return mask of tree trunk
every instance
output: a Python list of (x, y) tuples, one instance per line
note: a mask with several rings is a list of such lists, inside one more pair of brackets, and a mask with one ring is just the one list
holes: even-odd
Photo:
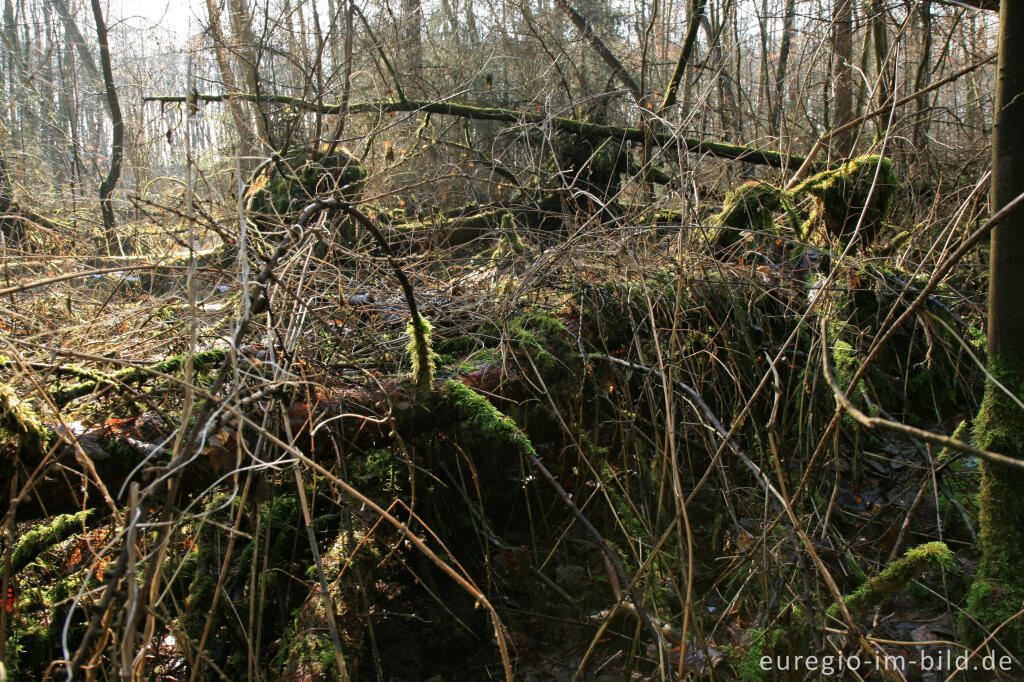
[[(489, 120), (520, 124), (524, 122), (549, 125), (558, 130), (576, 134), (587, 138), (600, 139), (610, 138), (622, 142), (643, 143), (650, 138), (666, 148), (679, 148), (689, 152), (750, 163), (794, 170), (799, 169), (804, 162), (804, 158), (765, 149), (717, 142), (651, 131), (646, 129), (592, 123), (563, 117), (550, 117), (545, 114), (489, 107), (476, 107), (449, 101), (442, 102), (426, 101), (384, 101), (356, 103), (350, 106), (343, 104), (324, 104), (287, 96), (258, 96), (246, 93), (236, 96), (247, 101), (280, 103), (309, 111), (337, 114), (344, 109), (352, 113), (418, 112), (457, 116), (475, 120)], [(181, 102), (186, 99), (181, 96), (146, 96), (143, 101)], [(222, 95), (198, 94), (197, 99), (204, 102), (220, 102), (229, 98)]]
[[(1024, 211), (1017, 210), (1006, 217), (992, 232), (991, 247), (988, 347), (990, 372), (1002, 385), (989, 381), (983, 403), (974, 426), (974, 437), (979, 446), (1024, 459), (1024, 416), (1015, 401), (1005, 394), (1004, 386), (1020, 397), (1024, 393), (1024, 308), (1020, 303), (1020, 292), (1024, 286)], [(965, 617), (965, 627), (977, 642), (1012, 617), (1024, 601), (1024, 473), (1019, 469), (982, 461), (982, 478), (979, 498), (981, 559), (976, 577), (968, 596), (968, 612), (983, 629), (979, 633)], [(993, 214), (1024, 191), (1024, 129), (1019, 123), (1024, 117), (1024, 53), (1019, 49), (1024, 42), (1024, 3), (1004, 1), (1001, 6), (995, 116), (992, 140), (993, 158), (991, 203)], [(1010, 652), (1024, 651), (1024, 623), (1017, 618), (998, 631), (998, 639)]]
[(889, 98), (892, 90), (890, 80), (890, 69), (888, 65), (888, 54), (889, 50), (887, 30), (885, 23), (886, 11), (884, 3), (880, 0), (871, 0), (870, 15), (870, 20), (877, 74), (877, 106), (883, 106)]
[(120, 178), (124, 149), (124, 122), (116, 90), (114, 85), (109, 52), (107, 30), (100, 5), (99, 0), (90, 0), (96, 25), (102, 71), (105, 88), (105, 98), (113, 129), (110, 168), (99, 189), (99, 193), (104, 226), (106, 247), (108, 251), (116, 244), (120, 252), (125, 253), (126, 246), (130, 251), (130, 246), (116, 234), (115, 218), (111, 196)]
[[(221, 26), (219, 4), (214, 0), (206, 0), (210, 34), (213, 42), (215, 56), (225, 89), (229, 93), (238, 92), (239, 89), (233, 72), (227, 45)], [(243, 158), (241, 166), (245, 174), (255, 168), (255, 158), (259, 151), (258, 143), (253, 133), (251, 113), (247, 104), (236, 99), (230, 99), (228, 103), (239, 137), (240, 144), (239, 153)]]
[(605, 63), (619, 82), (627, 89), (637, 106), (644, 106), (643, 95), (636, 81), (620, 61), (605, 44), (593, 29), (591, 22), (566, 0), (556, 0), (556, 4), (566, 14), (573, 24), (577, 28), (594, 51)]
[[(258, 69), (259, 59), (255, 38), (252, 29), (252, 19), (244, 0), (228, 0), (229, 8), (230, 22), (235, 39), (235, 53), (240, 64), (248, 92), (255, 93), (261, 93), (261, 86)], [(275, 148), (274, 142), (269, 133), (266, 115), (257, 104), (254, 113), (258, 140)]]
[(784, 12), (783, 25), (779, 53), (775, 87), (775, 108), (772, 116), (775, 134), (781, 135), (781, 127), (786, 77), (788, 68), (788, 62), (791, 50), (795, 19), (795, 0), (786, 0)]
[[(921, 37), (920, 58), (917, 67), (914, 90), (919, 91), (923, 90), (929, 83), (931, 64), (932, 34), (932, 25), (931, 4), (930, 0), (924, 0), (918, 7)], [(913, 134), (914, 147), (920, 152), (926, 148), (929, 125), (928, 112), (931, 96), (926, 94), (917, 98), (915, 106), (915, 118)]]
[(400, 43), (403, 47), (404, 55), (401, 62), (405, 67), (404, 77), (420, 78), (420, 74), (422, 54), (422, 32), (423, 14), (420, 0), (402, 0), (403, 22), (404, 39)]
[(64, 26), (69, 42), (73, 44), (79, 55), (81, 61), (92, 77), (99, 78), (100, 74), (95, 64), (86, 42), (69, 11), (64, 0), (50, 0), (51, 6), (55, 9)]
[(658, 109), (659, 115), (669, 107), (675, 104), (679, 85), (683, 77), (686, 66), (690, 60), (696, 40), (701, 18), (704, 14), (706, 0), (691, 0), (690, 14), (687, 31), (680, 54), (661, 103)]
[[(853, 80), (851, 64), (853, 53), (852, 47), (853, 27), (853, 0), (834, 0), (833, 31), (834, 77), (834, 100), (831, 127), (835, 128), (840, 127), (853, 119)], [(833, 142), (836, 152), (847, 157), (852, 151), (855, 140), (855, 130), (850, 130), (834, 137)]]

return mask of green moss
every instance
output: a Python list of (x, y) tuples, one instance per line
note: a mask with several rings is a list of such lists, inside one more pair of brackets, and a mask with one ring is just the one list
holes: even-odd
[[(893, 562), (878, 575), (870, 579), (851, 594), (844, 598), (848, 609), (854, 617), (860, 616), (895, 595), (929, 566), (949, 566), (952, 562), (953, 554), (943, 542), (930, 542), (907, 551), (904, 557)], [(838, 615), (838, 607), (834, 605), (827, 610), (832, 615)]]
[(456, 371), (462, 373), (467, 373), (478, 370), (484, 367), (496, 365), (502, 361), (502, 357), (500, 351), (494, 348), (483, 348), (474, 352), (467, 358), (457, 365)]
[[(997, 465), (982, 460), (979, 496), (979, 535), (981, 555), (977, 574), (968, 595), (967, 612), (981, 625), (981, 632), (968, 617), (961, 620), (970, 640), (976, 641), (1015, 614), (1024, 600), (1024, 470)], [(975, 444), (981, 448), (1024, 459), (1024, 420), (1018, 405), (993, 383), (989, 381), (980, 411), (974, 422), (973, 436)], [(1004, 358), (990, 358), (989, 369), (993, 377), (1017, 396), (1024, 395), (1021, 370)], [(1013, 651), (1024, 651), (1024, 622), (1018, 619), (1000, 631), (1000, 640)]]
[(431, 327), (428, 321), (421, 315), (417, 315), (415, 321), (411, 319), (407, 326), (406, 333), (410, 336), (405, 350), (409, 356), (417, 386), (420, 391), (429, 391), (432, 386), (435, 371), (436, 355), (432, 350), (431, 337)]
[(7, 679), (43, 679), (42, 672), (37, 666), (51, 658), (51, 633), (42, 619), (31, 622), (21, 622), (22, 619), (15, 616), (10, 626), (10, 632), (6, 644), (6, 666)]
[(823, 226), (827, 234), (845, 244), (853, 235), (859, 222), (861, 226), (862, 243), (867, 243), (874, 239), (889, 213), (894, 197), (902, 186), (893, 169), (890, 159), (876, 155), (865, 155), (847, 162), (837, 169), (822, 171), (808, 178), (792, 190), (791, 194), (795, 197), (805, 193), (815, 199), (815, 207), (811, 216), (800, 231), (806, 237), (819, 225)]
[[(296, 148), (259, 168), (250, 181), (245, 194), (248, 210), (253, 216), (258, 228), (264, 231), (272, 230), (276, 225), (293, 222), (302, 208), (318, 197), (338, 193), (348, 197), (357, 197), (368, 174), (361, 162), (343, 146), (335, 146), (330, 156), (326, 155), (328, 145), (316, 149), (306, 146)], [(350, 223), (343, 223), (341, 236), (350, 240), (354, 237)]]
[(510, 344), (519, 351), (528, 354), (540, 372), (546, 376), (559, 377), (577, 368), (577, 363), (573, 361), (579, 357), (579, 353), (572, 345), (570, 336), (562, 323), (555, 317), (545, 312), (531, 310), (512, 319), (507, 326), (507, 337)]
[(43, 425), (41, 420), (28, 401), (22, 400), (11, 387), (4, 383), (0, 383), (0, 439), (12, 439), (19, 444), (22, 452), (41, 455), (45, 445), (52, 437)]
[(86, 529), (93, 527), (105, 518), (105, 514), (99, 508), (92, 508), (75, 513), (57, 516), (48, 523), (36, 527), (21, 537), (15, 546), (12, 554), (11, 563), (12, 572), (16, 575), (40, 554), (56, 544)]
[(522, 255), (525, 251), (525, 247), (519, 235), (514, 218), (511, 214), (505, 213), (502, 217), (500, 227), (503, 240), (516, 255)]
[[(868, 580), (852, 593), (844, 597), (844, 602), (855, 619), (896, 594), (928, 567), (948, 567), (952, 565), (954, 555), (943, 542), (930, 542), (907, 551), (904, 557), (893, 562), (878, 575)], [(764, 637), (768, 649), (778, 655), (793, 653), (805, 654), (810, 638), (811, 621), (806, 612), (794, 602), (789, 613), (777, 627), (771, 629)], [(839, 617), (839, 607), (833, 603), (825, 613), (832, 617)]]
[(570, 181), (600, 192), (599, 197), (613, 196), (616, 192), (619, 184), (618, 175), (627, 169), (627, 150), (623, 145), (609, 138), (598, 140), (572, 132), (559, 132), (555, 138), (555, 154), (557, 158), (557, 164), (553, 161), (547, 165), (547, 170), (559, 172), (562, 176)]
[(456, 412), (463, 428), (476, 433), (483, 438), (536, 454), (530, 442), (511, 418), (503, 414), (484, 397), (472, 389), (457, 381), (449, 380), (445, 385), (442, 396), (447, 405)]
[[(52, 391), (50, 396), (59, 407), (75, 399), (89, 394), (103, 386), (116, 386), (120, 384), (140, 385), (158, 374), (169, 374), (179, 371), (184, 365), (188, 355), (183, 354), (170, 357), (146, 367), (128, 367), (106, 376), (97, 372), (95, 378), (80, 382)], [(230, 355), (228, 349), (208, 349), (191, 355), (193, 372), (198, 376), (208, 372)]]
[(795, 214), (785, 191), (765, 182), (749, 181), (727, 193), (721, 211), (710, 219), (711, 224), (718, 228), (711, 233), (711, 240), (718, 248), (727, 248), (740, 240), (743, 236), (740, 230), (764, 234), (775, 235), (779, 233), (775, 223), (777, 213), (783, 213), (787, 216), (791, 228), (795, 230), (798, 226)]
[(766, 642), (766, 634), (764, 630), (756, 628), (750, 631), (750, 642), (742, 657), (735, 665), (738, 680), (742, 682), (760, 682), (765, 679), (765, 671), (761, 664), (761, 659), (764, 655)]

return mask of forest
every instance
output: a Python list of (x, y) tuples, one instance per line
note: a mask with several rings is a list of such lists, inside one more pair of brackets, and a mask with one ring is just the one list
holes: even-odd
[(1000, 0), (0, 0), (0, 680), (319, 681), (1024, 680), (1024, 39), (1024, 3)]

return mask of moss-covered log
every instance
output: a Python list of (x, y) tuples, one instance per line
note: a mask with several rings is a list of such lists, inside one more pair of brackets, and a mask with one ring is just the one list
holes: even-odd
[(91, 508), (72, 514), (59, 515), (47, 523), (34, 528), (19, 539), (13, 550), (11, 560), (11, 574), (17, 575), (42, 553), (57, 544), (83, 531), (96, 527), (105, 521), (108, 517), (104, 510), (97, 508)]
[[(907, 551), (905, 556), (895, 561), (852, 593), (844, 597), (849, 612), (856, 617), (865, 615), (872, 609), (897, 594), (911, 581), (928, 568), (947, 567), (952, 563), (953, 555), (949, 548), (942, 542), (931, 542)], [(837, 615), (839, 611), (838, 606), (834, 605), (827, 610), (830, 615)]]
[(742, 238), (742, 231), (750, 231), (768, 234), (776, 234), (776, 216), (782, 214), (787, 215), (790, 229), (795, 231), (798, 227), (788, 194), (783, 190), (768, 183), (756, 181), (750, 181), (726, 193), (722, 210), (711, 219), (711, 224), (717, 228), (710, 235), (711, 242), (719, 248), (723, 249), (733, 245)]
[[(141, 385), (150, 379), (160, 375), (178, 371), (184, 364), (188, 356), (179, 354), (145, 367), (128, 367), (108, 375), (94, 373), (94, 377), (56, 390), (50, 394), (56, 405), (62, 406), (75, 399), (106, 387), (114, 388), (124, 385)], [(229, 353), (224, 349), (211, 349), (191, 355), (193, 371), (200, 373), (208, 371), (222, 361)]]
[[(355, 447), (372, 448), (374, 443), (389, 442), (391, 430), (407, 435), (431, 431), (452, 423), (453, 415), (447, 414), (441, 405), (429, 407), (420, 401), (415, 381), (409, 378), (385, 379), (361, 389), (319, 394), (315, 403), (296, 402), (289, 407), (290, 424), (296, 445), (314, 456), (334, 461), (335, 454), (318, 451), (319, 441), (309, 436), (309, 423), (343, 414), (349, 417), (337, 422), (338, 434)], [(177, 425), (169, 424), (150, 414), (132, 419), (115, 419), (71, 434), (90, 458), (107, 491), (123, 490), (129, 474), (142, 482), (162, 472), (172, 453), (158, 447)], [(82, 465), (75, 446), (57, 442), (56, 428), (39, 423), (32, 412), (13, 421), (10, 427), (20, 429), (26, 421), (56, 449), (47, 461), (53, 471), (62, 471), (60, 476), (43, 476), (36, 480), (31, 496), (18, 504), (17, 517), (22, 520), (68, 513), (103, 504), (102, 494)], [(561, 324), (544, 313), (524, 314), (509, 325), (508, 346), (513, 358), (517, 353), (529, 354), (552, 386), (583, 362)], [(196, 459), (185, 470), (182, 486), (184, 492), (200, 492), (237, 467), (237, 431), (225, 429), (210, 437)], [(519, 400), (530, 394), (532, 384), (523, 371), (513, 365), (485, 364), (459, 376), (466, 384), (500, 398)], [(10, 477), (17, 471), (35, 471), (48, 449), (37, 446), (27, 453), (4, 447), (0, 439), (0, 455), (7, 460), (0, 474), (0, 505), (9, 505)], [(364, 416), (380, 417), (390, 404), (392, 422), (365, 421)], [(450, 368), (434, 382), (436, 386), (453, 375)], [(8, 433), (11, 442), (19, 442), (24, 432)], [(99, 382), (76, 389), (87, 393), (103, 383)], [(135, 471), (144, 459), (147, 463), (146, 471)], [(12, 405), (22, 405), (11, 392)], [(531, 363), (523, 357), (522, 366), (529, 368)], [(180, 359), (172, 358), (164, 362), (177, 363)], [(22, 415), (8, 410), (9, 415)]]
[[(405, 101), (391, 102), (379, 101), (353, 104), (346, 109), (352, 113), (382, 113), (419, 112), (449, 115), (478, 120), (492, 120), (513, 123), (549, 124), (558, 130), (590, 138), (613, 139), (639, 144), (652, 141), (661, 146), (674, 148), (679, 145), (688, 152), (797, 171), (803, 163), (803, 157), (784, 154), (775, 151), (650, 131), (638, 128), (590, 123), (569, 118), (547, 115), (539, 111), (531, 112), (489, 107), (479, 107), (451, 102)], [(342, 104), (323, 104), (289, 96), (256, 95), (244, 93), (223, 94), (198, 94), (198, 101), (219, 102), (234, 99), (253, 102), (275, 103), (299, 109), (326, 114), (340, 114), (343, 108)], [(178, 96), (145, 97), (145, 101), (173, 102), (186, 102), (186, 98)]]

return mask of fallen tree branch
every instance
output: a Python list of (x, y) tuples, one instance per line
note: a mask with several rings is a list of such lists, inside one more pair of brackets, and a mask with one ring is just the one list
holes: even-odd
[[(590, 123), (569, 118), (501, 108), (479, 107), (452, 102), (408, 101), (389, 102), (379, 101), (351, 104), (348, 110), (352, 113), (378, 113), (421, 112), (456, 116), (477, 120), (492, 120), (512, 123), (551, 124), (555, 129), (593, 138), (612, 138), (628, 142), (642, 144), (649, 139), (664, 147), (680, 146), (689, 152), (790, 170), (796, 170), (805, 164), (805, 158), (769, 150), (650, 131), (638, 128)], [(325, 104), (283, 95), (257, 95), (245, 93), (223, 94), (203, 94), (188, 96), (151, 96), (143, 99), (148, 102), (184, 103), (191, 99), (204, 102), (223, 102), (235, 99), (257, 103), (265, 102), (276, 103), (307, 111), (330, 115), (341, 114), (342, 104)]]

